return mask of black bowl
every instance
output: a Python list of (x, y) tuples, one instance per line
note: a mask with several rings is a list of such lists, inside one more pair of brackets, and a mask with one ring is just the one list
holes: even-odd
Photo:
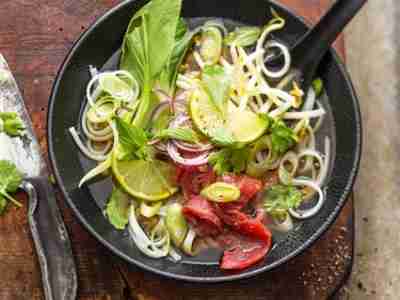
[[(220, 270), (216, 258), (211, 256), (189, 259), (177, 264), (167, 259), (152, 259), (143, 255), (133, 244), (126, 233), (115, 230), (104, 217), (102, 210), (110, 184), (105, 180), (80, 189), (78, 185), (80, 179), (93, 164), (81, 156), (68, 133), (68, 128), (78, 123), (85, 92), (86, 85), (90, 78), (88, 70), (89, 65), (108, 68), (115, 66), (115, 58), (128, 23), (133, 14), (146, 1), (126, 1), (111, 10), (95, 22), (78, 40), (66, 58), (56, 78), (50, 99), (48, 119), (48, 136), (50, 157), (56, 179), (69, 205), (77, 217), (92, 235), (113, 252), (128, 262), (148, 270), (168, 277), (198, 282), (219, 282), (249, 277), (274, 268), (286, 262), (308, 248), (326, 231), (336, 218), (347, 200), (355, 179), (359, 164), (361, 149), (361, 120), (358, 102), (349, 77), (334, 50), (327, 54), (318, 72), (324, 82), (327, 95), (323, 104), (329, 113), (322, 132), (330, 136), (334, 145), (329, 181), (326, 190), (327, 199), (321, 212), (315, 217), (300, 224), (297, 229), (282, 237), (274, 238), (274, 247), (263, 261), (252, 267), (239, 273), (228, 273)], [(262, 25), (266, 23), (270, 6), (274, 8), (287, 20), (287, 25), (276, 37), (290, 44), (306, 32), (307, 28), (302, 19), (281, 6), (265, 0), (240, 1), (216, 0), (185, 0), (183, 7), (183, 16), (193, 22), (199, 22), (198, 17), (217, 17), (247, 24)]]

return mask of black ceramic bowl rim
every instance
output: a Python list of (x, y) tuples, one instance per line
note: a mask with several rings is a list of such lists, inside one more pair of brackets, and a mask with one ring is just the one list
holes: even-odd
[[(58, 72), (53, 85), (49, 101), (49, 106), (47, 118), (48, 122), (48, 129), (47, 133), (49, 157), (56, 181), (61, 190), (64, 197), (67, 201), (68, 205), (86, 229), (101, 243), (112, 252), (126, 261), (151, 272), (167, 277), (186, 281), (203, 283), (210, 282), (225, 282), (248, 278), (264, 272), (269, 271), (285, 263), (294, 258), (306, 250), (316, 242), (330, 227), (336, 219), (346, 203), (355, 181), (358, 171), (360, 162), (362, 145), (362, 131), (361, 116), (359, 102), (349, 75), (343, 63), (337, 53), (333, 48), (330, 50), (334, 62), (338, 67), (350, 90), (352, 104), (355, 109), (356, 138), (357, 136), (356, 146), (357, 148), (354, 155), (354, 162), (345, 188), (342, 192), (340, 199), (334, 210), (325, 221), (321, 227), (300, 247), (288, 255), (270, 264), (264, 266), (256, 270), (244, 271), (238, 274), (215, 277), (197, 277), (186, 275), (180, 275), (169, 272), (156, 269), (140, 261), (126, 255), (117, 249), (94, 230), (90, 224), (84, 219), (74, 204), (65, 188), (61, 175), (57, 167), (56, 158), (52, 133), (53, 127), (52, 119), (57, 91), (59, 87), (61, 79), (71, 59), (83, 41), (89, 36), (96, 27), (116, 12), (135, 1), (135, 0), (125, 1), (112, 8), (96, 20), (89, 28), (84, 31), (75, 43), (64, 60)], [(303, 18), (284, 6), (274, 1), (269, 1), (306, 25), (307, 23)]]

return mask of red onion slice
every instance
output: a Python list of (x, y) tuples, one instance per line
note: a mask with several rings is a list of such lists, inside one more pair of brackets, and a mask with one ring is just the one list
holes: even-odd
[[(185, 151), (194, 153), (201, 152), (209, 151), (209, 150), (213, 149), (213, 145), (209, 143), (201, 144), (191, 144), (186, 142), (175, 140), (173, 140), (174, 145), (178, 148)], [(171, 128), (176, 128), (180, 127), (186, 123), (189, 123), (191, 128), (191, 123), (190, 119), (187, 115), (181, 114), (176, 117), (176, 119), (171, 122), (170, 125)]]
[(192, 158), (185, 158), (181, 155), (176, 147), (173, 143), (169, 142), (167, 145), (167, 151), (171, 159), (178, 163), (182, 165), (189, 166), (197, 166), (205, 164), (208, 162), (209, 155), (208, 151), (203, 153), (196, 157)]

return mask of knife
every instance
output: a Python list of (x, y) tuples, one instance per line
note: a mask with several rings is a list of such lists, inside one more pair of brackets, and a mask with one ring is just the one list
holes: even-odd
[(49, 180), (49, 173), (44, 159), (41, 155), (38, 141), (34, 134), (33, 127), (16, 82), (4, 57), (0, 53), (0, 112), (16, 112), (23, 121), (27, 131), (22, 137), (12, 138), (0, 132), (0, 158), (12, 161), (23, 175), (24, 179), (21, 187), (29, 195), (29, 204), (28, 219), (41, 270), (43, 287), (46, 300), (69, 300), (76, 299), (77, 287), (77, 273), (69, 237), (56, 201), (55, 193)]

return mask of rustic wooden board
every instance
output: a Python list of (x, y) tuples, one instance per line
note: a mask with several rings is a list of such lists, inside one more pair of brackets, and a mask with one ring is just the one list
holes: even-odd
[[(65, 220), (71, 236), (79, 269), (79, 300), (122, 299), (232, 299), (236, 300), (247, 299), (325, 299), (340, 286), (351, 268), (353, 251), (353, 204), (350, 200), (333, 227), (309, 250), (289, 263), (272, 272), (250, 280), (226, 284), (210, 285), (189, 284), (165, 279), (129, 266), (112, 256), (83, 229), (66, 206), (63, 200), (59, 197)], [(116, 0), (0, 0), (0, 50), (9, 62), (23, 93), (44, 153), (48, 150), (45, 137), (47, 104), (53, 79), (68, 50), (82, 31), (93, 22), (96, 18), (119, 1)], [(0, 300), (33, 300), (44, 299), (41, 287), (40, 272), (27, 224), (26, 206), (22, 209), (11, 208), (5, 216), (0, 218)], [(316, 21), (332, 0), (280, 0), (311, 21)], [(344, 52), (343, 38), (335, 44), (342, 56)]]

